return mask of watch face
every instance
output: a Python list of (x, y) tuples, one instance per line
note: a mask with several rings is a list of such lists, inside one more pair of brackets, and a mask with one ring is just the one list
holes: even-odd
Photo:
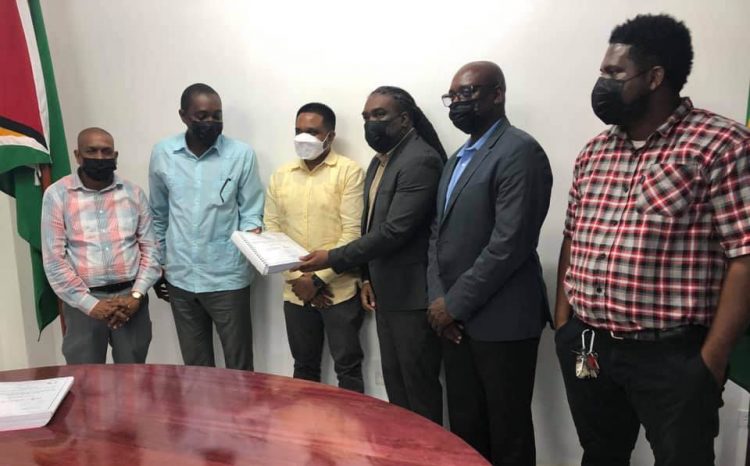
[(139, 292), (135, 291), (131, 293), (131, 296), (136, 299), (140, 299), (144, 296)]

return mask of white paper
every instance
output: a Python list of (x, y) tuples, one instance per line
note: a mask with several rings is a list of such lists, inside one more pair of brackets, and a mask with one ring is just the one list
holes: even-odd
[(261, 274), (275, 273), (290, 269), (300, 264), (299, 257), (309, 254), (304, 248), (295, 242), (285, 234), (280, 232), (264, 232), (260, 234), (238, 231), (233, 234), (231, 239), (240, 250)]
[(37, 427), (46, 425), (69, 390), (73, 382), (74, 377), (61, 377), (41, 380), (14, 382), (0, 382), (0, 430), (10, 430), (22, 428)]

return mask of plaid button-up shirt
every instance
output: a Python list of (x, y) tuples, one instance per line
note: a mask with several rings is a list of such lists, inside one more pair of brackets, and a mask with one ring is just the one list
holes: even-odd
[(750, 253), (750, 131), (736, 122), (694, 107), (686, 97), (670, 118), (651, 135), (640, 149), (636, 149), (621, 127), (614, 126), (589, 142), (577, 158), (567, 211), (564, 235), (571, 240), (571, 262), (564, 281), (566, 294), (578, 318), (592, 326), (615, 331), (629, 332), (647, 329), (663, 329), (689, 324), (710, 325), (718, 303), (727, 260)]
[(151, 215), (146, 196), (139, 187), (116, 176), (112, 185), (100, 191), (85, 188), (76, 172), (52, 184), (44, 193), (41, 224), (42, 232), (42, 248), (44, 268), (51, 287), (60, 298), (70, 305), (88, 313), (95, 307), (99, 300), (90, 293), (90, 288), (135, 280), (132, 290), (145, 294), (161, 275), (157, 246), (154, 238)]

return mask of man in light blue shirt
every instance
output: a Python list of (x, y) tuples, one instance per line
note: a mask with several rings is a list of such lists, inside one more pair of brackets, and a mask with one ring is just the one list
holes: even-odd
[(456, 155), (457, 160), (455, 168), (450, 178), (446, 193), (444, 207), (447, 208), (450, 199), (457, 183), (467, 166), (471, 161), (475, 153), (483, 147), (488, 138), (492, 135), (503, 120), (502, 118), (496, 122), (478, 139), (471, 144), (471, 138), (460, 148)]
[(156, 287), (157, 295), (171, 303), (183, 360), (188, 365), (214, 366), (212, 322), (216, 327), (221, 341), (227, 368), (253, 370), (252, 334), (250, 314), (250, 284), (254, 276), (249, 264), (229, 239), (235, 230), (260, 232), (264, 202), (264, 190), (259, 178), (256, 158), (253, 150), (246, 144), (222, 135), (222, 106), (219, 94), (206, 84), (193, 84), (183, 91), (179, 113), (187, 128), (186, 132), (159, 142), (152, 151), (149, 170), (150, 202), (154, 220), (154, 228), (164, 270), (165, 283)]

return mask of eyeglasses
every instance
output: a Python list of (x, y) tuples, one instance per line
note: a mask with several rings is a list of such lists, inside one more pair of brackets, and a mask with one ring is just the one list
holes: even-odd
[(449, 107), (455, 100), (464, 101), (471, 100), (480, 89), (484, 87), (490, 87), (497, 88), (498, 84), (479, 84), (481, 85), (460, 86), (457, 92), (449, 92), (441, 96), (444, 106)]

